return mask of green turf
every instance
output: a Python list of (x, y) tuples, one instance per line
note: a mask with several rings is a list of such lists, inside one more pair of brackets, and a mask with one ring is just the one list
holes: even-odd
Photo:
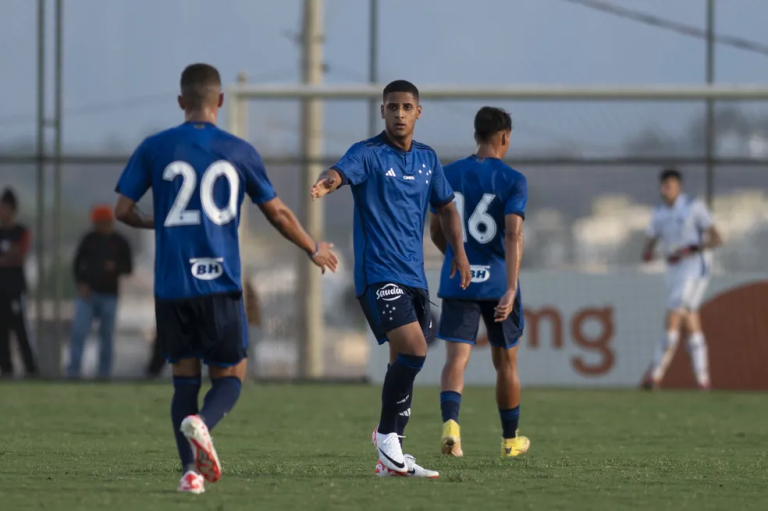
[(521, 431), (532, 439), (532, 449), (524, 458), (498, 461), (500, 431), (492, 389), (466, 389), (461, 416), (464, 459), (446, 459), (438, 457), (440, 426), (437, 389), (417, 389), (406, 446), (422, 465), (441, 471), (439, 481), (374, 477), (375, 453), (368, 440), (377, 418), (379, 389), (369, 386), (318, 385), (314, 386), (247, 385), (236, 408), (215, 431), (216, 445), (225, 468), (222, 479), (201, 496), (177, 495), (178, 466), (169, 417), (170, 385), (0, 384), (0, 392), (0, 509), (11, 511), (30, 509), (136, 511), (191, 509), (229, 511), (333, 509), (337, 510), (422, 509), (479, 511), (521, 509), (605, 510), (628, 509), (768, 509), (766, 478), (768, 471), (768, 396), (758, 394), (702, 393), (643, 393), (631, 391), (524, 391)]

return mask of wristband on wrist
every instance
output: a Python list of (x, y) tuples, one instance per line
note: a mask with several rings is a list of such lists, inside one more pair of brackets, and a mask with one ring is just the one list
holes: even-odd
[(310, 258), (314, 258), (319, 252), (319, 245), (316, 241), (315, 244), (315, 249), (313, 253), (309, 255)]

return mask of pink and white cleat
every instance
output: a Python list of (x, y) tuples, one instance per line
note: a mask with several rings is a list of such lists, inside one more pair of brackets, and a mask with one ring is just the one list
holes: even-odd
[(185, 418), (182, 423), (180, 429), (190, 443), (194, 453), (196, 466), (198, 470), (205, 480), (212, 483), (218, 481), (221, 476), (221, 466), (208, 429), (206, 425), (198, 415), (192, 415)]
[(205, 492), (204, 483), (204, 479), (202, 475), (191, 471), (189, 471), (184, 474), (179, 483), (177, 491), (180, 493), (184, 493), (201, 494)]

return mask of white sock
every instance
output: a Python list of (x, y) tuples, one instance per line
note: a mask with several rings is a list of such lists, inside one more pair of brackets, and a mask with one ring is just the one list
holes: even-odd
[(688, 349), (692, 362), (693, 368), (696, 378), (698, 384), (702, 386), (709, 386), (710, 382), (708, 363), (708, 348), (704, 336), (702, 332), (697, 332), (690, 335), (687, 340)]
[(679, 331), (667, 331), (660, 341), (655, 352), (651, 376), (654, 382), (660, 382), (663, 378), (678, 346), (679, 340)]

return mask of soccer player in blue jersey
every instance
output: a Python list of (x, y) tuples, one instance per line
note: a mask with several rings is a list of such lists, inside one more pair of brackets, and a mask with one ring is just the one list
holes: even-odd
[(428, 206), (435, 208), (447, 240), (456, 255), (452, 262), (451, 275), (460, 272), (455, 285), (463, 289), (469, 285), (470, 271), (461, 238), (461, 224), (453, 199), (453, 193), (445, 178), (440, 162), (432, 148), (413, 140), (414, 126), (421, 113), (418, 89), (408, 81), (398, 80), (387, 85), (383, 92), (382, 116), (385, 121), (385, 131), (370, 139), (354, 144), (336, 164), (321, 174), (311, 193), (316, 200), (346, 184), (350, 185), (355, 201), (354, 234), (355, 270), (355, 290), (364, 313), (379, 345), (389, 341), (390, 363), (383, 386), (380, 421), (371, 438), (380, 456), (375, 470), (379, 476), (400, 475), (436, 478), (438, 474), (417, 465), (411, 455), (403, 454), (401, 440), (410, 415), (414, 379), (424, 364), (427, 351), (426, 339), (431, 331), (430, 305), (423, 265), (423, 229)]
[[(328, 243), (316, 243), (304, 230), (292, 212), (277, 196), (268, 178), (260, 155), (252, 145), (216, 127), (218, 110), (223, 104), (220, 75), (216, 69), (206, 64), (192, 64), (182, 72), (178, 103), (185, 113), (185, 123), (145, 139), (130, 159), (117, 184), (118, 200), (115, 208), (116, 218), (131, 226), (156, 230), (155, 299), (157, 330), (163, 353), (173, 367), (174, 391), (171, 414), (183, 474), (178, 491), (202, 494), (205, 481), (216, 482), (221, 474), (221, 467), (209, 432), (235, 406), (245, 372), (248, 341), (242, 295), (238, 232), (241, 205), (246, 193), (257, 204), (273, 226), (284, 236), (303, 250), (322, 271), (336, 269), (337, 261)], [(212, 386), (204, 399), (202, 409), (198, 408), (202, 364), (208, 365)], [(151, 187), (154, 215), (146, 216), (135, 205)]]
[(509, 148), (512, 125), (510, 115), (500, 108), (484, 107), (476, 114), (474, 124), (477, 153), (445, 167), (446, 180), (454, 190), (456, 204), (462, 220), (464, 245), (471, 267), (472, 285), (463, 290), (450, 277), (455, 253), (438, 218), (432, 217), (430, 235), (436, 246), (445, 254), (438, 297), (442, 298), (442, 311), (437, 336), (446, 341), (447, 359), (442, 373), (440, 402), (444, 425), (441, 446), (443, 454), (462, 456), (458, 417), (464, 383), (464, 373), (482, 318), (486, 326), (497, 376), (496, 398), (502, 426), (501, 457), (513, 457), (526, 452), (531, 444), (528, 439), (517, 434), (520, 400), (520, 384), (517, 371), (517, 346), (522, 333), (524, 320), (518, 279), (523, 249), (523, 226), (528, 194), (526, 177), (502, 162)]

